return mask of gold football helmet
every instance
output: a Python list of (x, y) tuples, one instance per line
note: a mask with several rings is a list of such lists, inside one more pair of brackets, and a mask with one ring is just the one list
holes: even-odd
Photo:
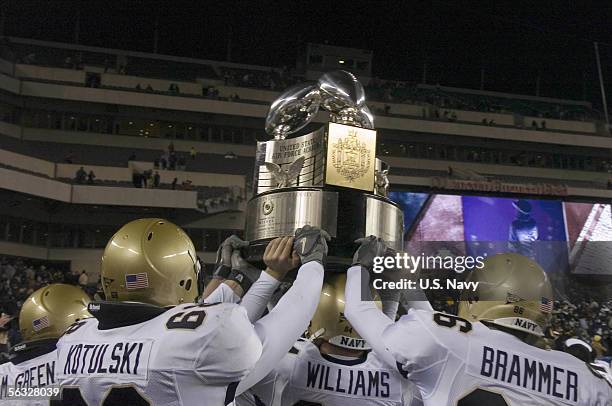
[(90, 299), (84, 291), (78, 287), (64, 284), (51, 284), (37, 290), (28, 297), (23, 304), (19, 316), (19, 323), (20, 331), (23, 341), (30, 341), (55, 338), (59, 338), (70, 325), (81, 319), (92, 317), (87, 308)]
[(101, 271), (101, 280), (106, 299), (110, 301), (136, 301), (164, 307), (194, 302), (198, 295), (198, 275), (200, 268), (194, 245), (186, 233), (178, 226), (166, 220), (155, 218), (144, 218), (127, 223), (115, 233), (108, 243), (103, 253)]
[(475, 268), (468, 277), (468, 281), (480, 282), (476, 290), (464, 290), (461, 295), (458, 311), (459, 316), (470, 321), (486, 321), (501, 326), (542, 337), (549, 322), (553, 299), (552, 287), (544, 270), (534, 261), (524, 256), (512, 253), (493, 255), (484, 260), (484, 265), (481, 269)]
[[(332, 344), (341, 347), (354, 350), (367, 350), (371, 349), (367, 342), (359, 336), (344, 316), (346, 275), (345, 273), (326, 273), (318, 306), (312, 318), (308, 331), (309, 335), (319, 338), (323, 338)], [(376, 304), (381, 307), (380, 301)]]

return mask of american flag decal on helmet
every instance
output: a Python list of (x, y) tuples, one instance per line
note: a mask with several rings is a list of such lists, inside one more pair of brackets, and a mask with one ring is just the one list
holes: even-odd
[(547, 298), (543, 297), (542, 296), (540, 306), (540, 310), (545, 313), (551, 313), (553, 309), (553, 301)]
[(126, 274), (125, 279), (126, 289), (130, 290), (137, 289), (148, 288), (149, 286), (148, 277), (147, 273), (140, 273), (136, 274)]
[(47, 316), (43, 316), (42, 318), (36, 319), (32, 321), (33, 330), (37, 332), (47, 327), (50, 325), (49, 320)]

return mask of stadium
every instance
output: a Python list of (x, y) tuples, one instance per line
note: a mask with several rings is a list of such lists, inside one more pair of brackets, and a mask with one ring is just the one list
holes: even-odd
[[(488, 69), (476, 62), (444, 71), (445, 58), (455, 61), (470, 49), (451, 50), (431, 39), (428, 57), (405, 58), (389, 27), (381, 28), (394, 51), (385, 51), (384, 38), (366, 42), (364, 33), (340, 28), (316, 35), (302, 23), (277, 29), (288, 38), (256, 46), (245, 32), (268, 19), (287, 20), (289, 11), (253, 9), (253, 22), (222, 14), (233, 7), (192, 4), (180, 11), (166, 1), (139, 16), (144, 3), (117, 6), (11, 1), (0, 4), (0, 373), (0, 404), (92, 404), (319, 405), (612, 405), (612, 135), (606, 102), (612, 47), (595, 28), (579, 39), (539, 20), (520, 19), (509, 12), (460, 12), (447, 2), (415, 6), (429, 25), (451, 17), (455, 10), (467, 22), (492, 17), (491, 25), (514, 26), (529, 41), (567, 41), (568, 49), (586, 60), (551, 60), (541, 72), (559, 71), (561, 77), (549, 80), (516, 66), (510, 69), (523, 83), (502, 80), (509, 57), (490, 52)], [(355, 283), (372, 269), (372, 255), (386, 256), (390, 251), (465, 264), (464, 258), (485, 259), (481, 286), (502, 286), (504, 290), (468, 293), (456, 288), (481, 275), (476, 269), (423, 269), (408, 278), (448, 278), (440, 290), (405, 289), (375, 293), (381, 312)], [(38, 314), (49, 294), (85, 304), (78, 309), (66, 307), (73, 317), (64, 327), (55, 307)], [(55, 372), (17, 374), (19, 367), (33, 361), (26, 352), (54, 356)], [(215, 32), (216, 47), (176, 46), (177, 41), (197, 42), (199, 21)], [(501, 47), (512, 35), (488, 38), (475, 53)], [(369, 30), (366, 7), (357, 6), (347, 14)], [(468, 337), (510, 336), (521, 343), (490, 349), (497, 339)], [(400, 329), (427, 331), (412, 348)], [(341, 12), (325, 8), (304, 18), (333, 19)], [(370, 19), (411, 10), (387, 5)], [(57, 393), (25, 393), (15, 389), (57, 388)], [(366, 187), (348, 184), (371, 170)], [(333, 136), (340, 126), (348, 131), (349, 143)], [(287, 52), (291, 28), (301, 40)], [(490, 339), (480, 360), (476, 344)], [(182, 34), (173, 34), (184, 19), (189, 25)], [(202, 331), (202, 341), (180, 333)], [(47, 354), (37, 347), (43, 338), (51, 350)], [(165, 342), (154, 337), (161, 331), (171, 332)], [(450, 377), (450, 369), (473, 379)], [(529, 376), (531, 361), (541, 368)], [(478, 306), (496, 302), (480, 314)], [(527, 57), (537, 59), (535, 44)], [(462, 348), (444, 349), (445, 341)], [(584, 69), (578, 80), (571, 71)], [(489, 275), (505, 275), (495, 282)]]

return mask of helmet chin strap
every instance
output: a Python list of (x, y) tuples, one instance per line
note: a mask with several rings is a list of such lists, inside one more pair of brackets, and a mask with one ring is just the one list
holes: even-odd
[(361, 338), (357, 338), (340, 335), (332, 337), (328, 340), (329, 343), (334, 345), (340, 347), (352, 350), (371, 350), (371, 348), (365, 340)]
[(544, 336), (544, 332), (541, 327), (536, 323), (529, 319), (520, 317), (504, 317), (506, 318), (501, 318), (490, 320), (491, 323), (511, 329), (520, 331), (535, 335), (540, 337)]
[(325, 329), (323, 328), (321, 328), (308, 337), (308, 341), (313, 341), (319, 338), (324, 335), (325, 331)]

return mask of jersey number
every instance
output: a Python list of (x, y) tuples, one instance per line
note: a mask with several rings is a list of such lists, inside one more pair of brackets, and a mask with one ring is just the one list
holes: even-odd
[[(112, 388), (104, 400), (101, 406), (124, 406), (128, 405), (141, 406), (150, 406), (150, 404), (135, 388), (130, 386), (126, 387), (117, 386)], [(53, 405), (88, 406), (78, 388), (62, 388), (62, 401), (54, 401)]]
[(195, 329), (200, 326), (203, 322), (206, 315), (205, 311), (201, 310), (195, 310), (186, 313), (182, 312), (178, 313), (174, 315), (167, 321), (166, 326), (169, 329)]
[(457, 406), (508, 406), (508, 404), (504, 398), (501, 394), (489, 391), (482, 389), (477, 389), (470, 393), (466, 396), (462, 398), (457, 402)]
[(465, 333), (466, 333), (472, 330), (472, 324), (468, 321), (462, 318), (455, 316), (447, 314), (441, 313), (435, 313), (433, 318), (436, 323), (441, 326), (451, 328), (455, 327), (459, 322), (460, 324), (459, 331)]

